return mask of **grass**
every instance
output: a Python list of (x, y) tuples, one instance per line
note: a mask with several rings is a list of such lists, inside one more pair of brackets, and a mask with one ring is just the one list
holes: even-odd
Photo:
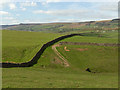
[[(31, 67), (33, 68), (19, 68), (3, 69), (3, 79), (2, 84), (3, 88), (21, 88), (117, 88), (118, 86), (118, 84), (117, 79), (118, 81), (117, 73), (96, 73), (96, 74), (85, 72), (71, 72), (70, 70), (56, 69), (45, 69), (35, 68)], [(8, 74), (9, 72), (9, 76)]]
[[(85, 70), (86, 68), (90, 68), (93, 72), (118, 72), (118, 47), (111, 47), (97, 46), (93, 46), (83, 45), (85, 46), (80, 45), (64, 45), (60, 47), (58, 47), (58, 51), (61, 52), (61, 53), (68, 61), (73, 68)], [(65, 46), (70, 50), (69, 52), (65, 51), (64, 48)], [(86, 49), (87, 47), (87, 50), (83, 51), (78, 50), (81, 49)]]
[(62, 41), (75, 42), (86, 42), (99, 43), (118, 43), (118, 39), (116, 38), (111, 38), (97, 37), (91, 37), (83, 36), (85, 37), (78, 36), (74, 36), (76, 37), (68, 38)]
[(2, 48), (3, 52), (2, 53), (3, 61), (9, 61), (22, 62), (29, 61), (37, 52), (42, 46), (44, 44), (51, 40), (52, 40), (62, 35), (58, 34), (48, 33), (33, 32), (19, 31), (3, 31), (2, 34)]
[[(37, 64), (32, 67), (26, 68), (3, 68), (2, 71), (2, 87), (5, 88), (117, 88), (118, 86), (118, 79), (117, 64), (118, 66), (117, 59), (117, 47), (111, 47), (93, 46), (95, 47), (89, 46), (77, 46), (67, 45), (67, 48), (71, 50), (73, 52), (65, 52), (63, 48), (64, 48), (64, 46), (57, 48), (63, 56), (69, 60), (71, 66), (69, 68), (65, 68), (58, 64), (51, 63), (53, 62), (55, 57), (57, 57), (56, 55), (51, 48), (51, 47), (47, 48), (39, 60)], [(8, 61), (17, 62), (25, 62), (30, 60), (36, 53), (41, 47), (43, 44), (58, 37), (64, 35), (62, 34), (50, 33), (36, 32), (16, 31), (12, 31), (4, 30), (2, 33), (2, 61), (4, 62)], [(79, 37), (77, 36), (63, 40), (63, 41), (80, 42), (88, 42), (109, 43), (117, 43), (117, 39), (115, 35), (113, 35), (114, 37), (109, 38), (107, 37)], [(86, 67), (90, 67), (93, 71), (97, 70), (100, 72), (94, 73), (90, 73), (85, 71)], [(81, 52), (76, 50), (75, 48), (88, 48), (88, 52)], [(98, 49), (102, 49), (102, 51), (97, 51)], [(46, 67), (41, 67), (44, 65)], [(105, 33), (108, 35), (110, 34)]]

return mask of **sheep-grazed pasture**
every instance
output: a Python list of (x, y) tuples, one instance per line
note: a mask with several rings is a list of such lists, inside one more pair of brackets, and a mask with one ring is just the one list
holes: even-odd
[[(59, 64), (54, 63), (55, 60), (57, 56), (52, 49), (52, 47), (48, 47), (43, 54), (39, 60), (37, 64), (36, 63), (33, 67), (25, 68), (3, 68), (2, 71), (2, 84), (3, 88), (55, 88), (117, 88), (118, 86), (118, 75), (117, 68), (118, 62), (117, 64), (118, 52), (118, 47), (112, 47), (94, 46), (94, 47), (87, 45), (88, 46), (68, 45), (64, 45), (60, 47), (57, 47), (57, 50), (69, 61), (70, 65), (71, 66), (66, 68)], [(36, 32), (16, 31), (10, 31), (4, 30), (2, 33), (2, 61), (5, 62), (25, 62), (31, 60), (31, 59), (37, 52), (41, 47), (43, 44), (56, 38), (63, 35), (63, 34), (50, 33)], [(90, 36), (90, 37), (86, 36), (82, 37), (83, 36), (78, 36), (72, 37), (61, 41), (81, 42), (110, 43), (116, 43), (119, 41), (113, 32), (114, 36), (113, 38), (111, 32), (111, 37), (108, 37), (109, 36), (106, 32), (107, 37), (99, 37), (95, 36), (94, 37)], [(91, 73), (86, 71), (85, 72), (86, 68), (90, 68), (92, 70), (97, 73)], [(64, 48), (65, 46), (70, 50), (69, 52), (65, 51)], [(88, 49), (84, 51), (80, 51), (80, 49), (84, 49), (86, 48)]]

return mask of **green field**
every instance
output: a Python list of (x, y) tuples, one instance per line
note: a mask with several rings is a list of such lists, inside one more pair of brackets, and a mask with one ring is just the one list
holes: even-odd
[[(42, 56), (39, 60), (37, 64), (32, 67), (24, 68), (3, 68), (2, 71), (2, 87), (5, 88), (117, 88), (118, 86), (118, 47), (91, 46), (87, 45), (86, 46), (74, 45), (62, 45), (56, 49), (67, 59), (70, 64), (70, 67), (66, 67), (66, 68), (59, 64), (51, 63), (54, 61), (55, 57), (58, 57), (54, 52), (51, 47), (48, 47), (45, 51)], [(2, 33), (2, 61), (4, 62), (8, 61), (9, 62), (25, 62), (31, 60), (32, 58), (42, 46), (44, 44), (51, 40), (52, 40), (63, 35), (58, 33), (51, 33), (37, 32), (17, 31), (3, 30)], [(61, 41), (80, 42), (86, 42), (107, 43), (118, 43), (117, 34), (117, 32), (107, 32), (105, 33), (101, 33), (105, 36), (101, 37), (95, 36), (78, 36), (72, 37)], [(88, 50), (83, 52), (76, 50), (76, 48), (88, 48)], [(91, 73), (84, 70), (88, 68), (97, 73)], [(65, 46), (71, 51), (67, 52), (64, 49)], [(67, 33), (63, 34), (67, 34), (69, 33)]]
[[(60, 47), (58, 47), (59, 52), (61, 52), (68, 61), (69, 59), (70, 65), (70, 66), (77, 69), (84, 70), (87, 68), (89, 68), (94, 72), (117, 72), (118, 70), (118, 62), (117, 64), (118, 58), (118, 48), (116, 47), (111, 47), (97, 46), (79, 45), (64, 45)], [(64, 47), (67, 46), (67, 49), (71, 50), (68, 52), (64, 50)], [(79, 51), (83, 49), (84, 50), (84, 51)], [(88, 49), (86, 50), (85, 51), (84, 49)]]
[(117, 88), (118, 86), (118, 80), (117, 73), (97, 73), (95, 74), (87, 72), (77, 71), (72, 71), (65, 69), (45, 69), (37, 68), (31, 67), (33, 68), (19, 68), (3, 69), (3, 77), (2, 84), (3, 88)]
[(42, 46), (44, 44), (51, 40), (52, 40), (62, 35), (58, 34), (50, 33), (42, 33), (34, 32), (18, 31), (3, 31), (2, 34), (2, 51), (3, 49), (2, 55), (3, 59), (1, 60), (5, 61), (9, 61), (22, 62), (29, 61), (37, 52)]

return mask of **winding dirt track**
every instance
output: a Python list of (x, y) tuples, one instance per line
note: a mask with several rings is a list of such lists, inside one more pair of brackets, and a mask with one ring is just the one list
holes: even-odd
[(70, 66), (67, 60), (68, 59), (66, 59), (60, 54), (56, 48), (57, 47), (61, 46), (58, 44), (56, 44), (52, 46), (53, 51), (57, 54), (57, 55), (63, 62), (65, 66), (65, 67), (69, 67)]

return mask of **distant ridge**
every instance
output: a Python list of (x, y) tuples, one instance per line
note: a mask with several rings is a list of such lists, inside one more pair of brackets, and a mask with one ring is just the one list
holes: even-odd
[(0, 25), (1, 26), (11, 26), (24, 25), (36, 25), (49, 24), (58, 24), (56, 23), (61, 24), (65, 24), (78, 23), (88, 23), (101, 22), (114, 21), (119, 21), (120, 19), (119, 17), (118, 19), (106, 20), (94, 21), (89, 21), (77, 22), (57, 22), (45, 23), (23, 23), (10, 25)]
[(3, 30), (5, 29), (9, 30), (13, 30), (26, 31), (33, 31), (37, 32), (41, 31), (48, 32), (57, 32), (61, 33), (71, 31), (86, 30), (102, 30), (100, 29), (107, 30), (117, 30), (118, 28), (118, 23), (120, 20), (120, 18), (116, 19), (108, 20), (95, 21), (91, 21), (79, 22), (59, 22), (43, 23), (23, 23), (12, 25), (0, 25), (0, 28), (1, 26)]

